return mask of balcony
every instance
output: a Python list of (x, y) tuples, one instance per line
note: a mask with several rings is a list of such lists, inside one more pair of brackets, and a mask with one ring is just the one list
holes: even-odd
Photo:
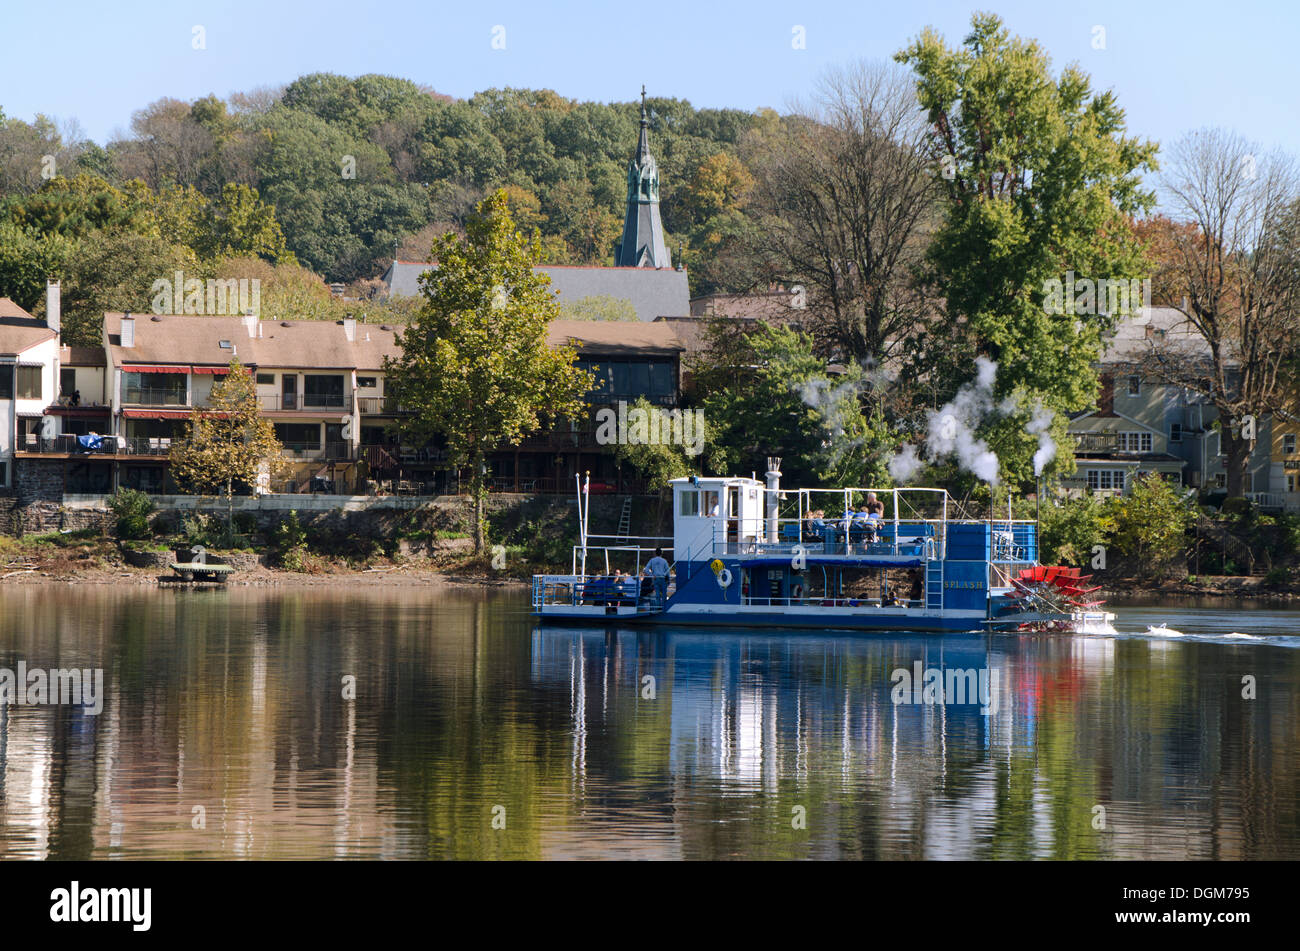
[(595, 450), (603, 447), (596, 441), (596, 428), (585, 426), (577, 429), (560, 428), (537, 431), (526, 436), (514, 447), (502, 447), (530, 450), (567, 451), (580, 450)]
[(357, 396), (358, 409), (361, 415), (390, 415), (404, 412), (403, 408), (393, 398), (376, 396)]
[(311, 394), (307, 395), (289, 394), (273, 394), (258, 397), (260, 408), (265, 412), (281, 412), (288, 411), (332, 415), (352, 412), (352, 397), (348, 395), (333, 395)]
[(50, 438), (43, 438), (29, 433), (16, 447), (16, 452), (43, 455), (68, 455), (151, 456), (157, 458), (165, 458), (169, 455), (173, 440), (169, 438), (129, 437), (106, 435), (91, 437), (80, 437), (74, 434), (63, 434)]
[(123, 405), (159, 407), (170, 407), (189, 408), (189, 402), (188, 391), (168, 388), (161, 388), (126, 386), (123, 389)]
[(344, 442), (330, 442), (322, 444), (318, 441), (313, 442), (288, 442), (282, 443), (284, 453), (292, 459), (349, 462), (354, 460), (351, 444)]

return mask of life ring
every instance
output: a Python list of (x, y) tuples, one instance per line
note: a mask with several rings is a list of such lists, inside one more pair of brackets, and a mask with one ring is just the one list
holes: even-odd
[(791, 596), (792, 600), (802, 600), (804, 593), (804, 587), (802, 583), (795, 582), (791, 588)]
[(729, 569), (724, 567), (717, 575), (717, 581), (721, 589), (726, 589), (733, 582), (732, 574)]

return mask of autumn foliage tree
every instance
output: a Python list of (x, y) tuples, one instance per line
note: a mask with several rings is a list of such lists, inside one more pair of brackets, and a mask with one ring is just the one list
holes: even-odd
[(385, 362), (390, 393), (410, 414), (402, 426), (411, 439), (426, 441), (443, 434), (451, 464), (469, 470), (469, 482), (475, 505), (475, 550), (481, 552), (485, 543), (486, 456), (503, 444), (512, 444), (541, 425), (545, 417), (575, 418), (584, 410), (583, 396), (592, 386), (592, 377), (575, 366), (576, 351), (570, 347), (548, 347), (547, 328), (561, 313), (546, 276), (533, 271), (539, 248), (516, 230), (505, 192), (500, 189), (481, 203), (477, 215), (467, 223), (465, 236), (447, 233), (435, 240), (431, 257), (437, 264), (422, 277), (423, 304), (410, 327), (399, 335), (401, 357)]
[(236, 486), (254, 486), (262, 470), (272, 474), (279, 466), (283, 449), (269, 420), (262, 416), (253, 380), (236, 358), (229, 366), (229, 372), (213, 386), (207, 405), (192, 410), (185, 437), (173, 444), (170, 454), (171, 471), (178, 484), (192, 493), (224, 493), (227, 499), (228, 523), (233, 514), (233, 494)]
[(1300, 333), (1300, 173), (1291, 157), (1279, 153), (1267, 155), (1239, 136), (1219, 130), (1204, 130), (1186, 136), (1172, 148), (1169, 169), (1162, 181), (1169, 217), (1150, 221), (1142, 228), (1157, 266), (1153, 286), (1169, 305), (1181, 311), (1204, 345), (1193, 351), (1177, 338), (1151, 347), (1149, 364), (1159, 378), (1205, 396), (1218, 413), (1229, 497), (1242, 495), (1256, 426), (1265, 415), (1292, 408), (1289, 378)]

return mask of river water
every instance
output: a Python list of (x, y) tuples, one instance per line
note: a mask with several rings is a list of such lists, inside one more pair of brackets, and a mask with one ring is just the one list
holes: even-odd
[[(0, 589), (0, 669), (101, 668), (104, 682), (101, 713), (68, 704), (0, 707), (0, 859), (15, 858), (1097, 858), (1220, 859), (1300, 857), (1300, 611), (1224, 603), (1119, 606), (1116, 637), (1017, 636), (886, 636), (539, 627), (528, 617), (525, 591), (349, 586), (209, 591), (23, 586)], [(929, 669), (950, 684), (946, 701), (922, 690)], [(1175, 632), (1145, 634), (1163, 623)]]

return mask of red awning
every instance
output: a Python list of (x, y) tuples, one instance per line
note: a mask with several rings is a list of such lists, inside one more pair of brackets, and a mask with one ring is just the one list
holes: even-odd
[(146, 419), (188, 419), (192, 413), (188, 410), (135, 409), (126, 409), (121, 412), (124, 417)]
[(170, 373), (189, 374), (191, 370), (191, 366), (163, 365), (143, 365), (125, 364), (122, 368), (125, 372), (146, 373)]

